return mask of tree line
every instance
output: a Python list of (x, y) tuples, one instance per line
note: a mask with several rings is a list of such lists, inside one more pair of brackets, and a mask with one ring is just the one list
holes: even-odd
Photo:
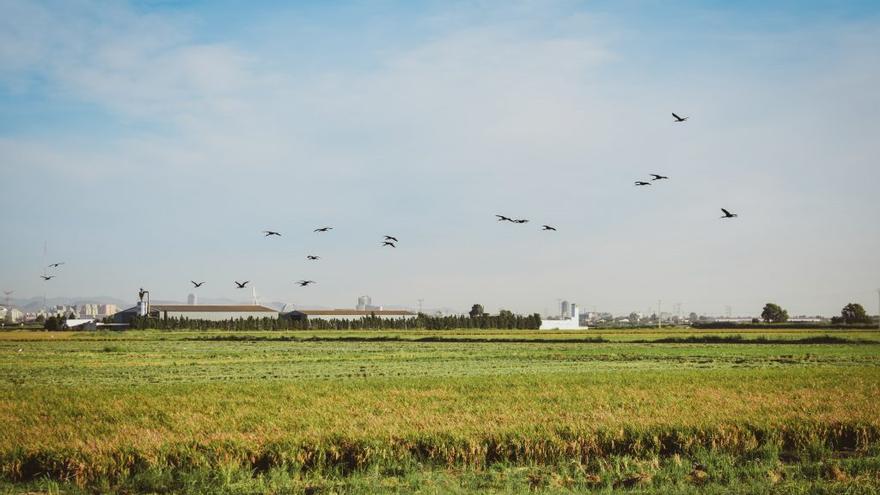
[(454, 315), (446, 316), (433, 316), (419, 313), (415, 318), (400, 318), (386, 319), (372, 315), (357, 319), (310, 319), (281, 316), (274, 318), (256, 318), (252, 317), (222, 320), (206, 320), (177, 317), (164, 318), (141, 316), (133, 316), (129, 323), (131, 329), (148, 329), (171, 330), (181, 329), (200, 330), (226, 330), (233, 331), (256, 330), (349, 330), (372, 329), (426, 329), (433, 330), (458, 329), (539, 329), (541, 324), (540, 314), (524, 315), (516, 315), (508, 311), (503, 311), (497, 315), (482, 314), (474, 317)]
[[(874, 321), (866, 312), (863, 306), (857, 303), (850, 303), (842, 308), (840, 316), (831, 317), (831, 324), (845, 324), (849, 325), (860, 324), (870, 324)], [(773, 303), (766, 303), (760, 316), (765, 323), (784, 323), (788, 321), (789, 316), (787, 311), (777, 304)]]

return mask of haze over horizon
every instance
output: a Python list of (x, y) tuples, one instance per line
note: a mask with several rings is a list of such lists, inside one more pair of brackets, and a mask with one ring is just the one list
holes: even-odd
[[(156, 299), (185, 300), (193, 280), (206, 281), (199, 298), (249, 299), (232, 282), (250, 279), (263, 299), (336, 307), (352, 307), (358, 295), (370, 294), (376, 304), (468, 309), (472, 303), (524, 313), (543, 312), (561, 297), (590, 309), (620, 313), (681, 303), (683, 312), (755, 314), (770, 300), (797, 314), (837, 315), (844, 304), (857, 301), (875, 315), (880, 277), (880, 200), (880, 122), (880, 5), (875, 2), (680, 2), (381, 2), (245, 4), (227, 1), (68, 2), (0, 0), (0, 210), (3, 214), (0, 290), (15, 290), (17, 298), (104, 295), (132, 301), (138, 287), (148, 288)], [(649, 187), (633, 187), (652, 172), (671, 177)], [(38, 277), (54, 261), (66, 261), (49, 283)], [(532, 220), (521, 226), (495, 221), (495, 213)], [(400, 238), (396, 250), (379, 247), (385, 233)], [(720, 221), (722, 206), (741, 216)], [(318, 284), (301, 289), (293, 280), (314, 279)], [(686, 123), (674, 124), (670, 112), (691, 117)], [(557, 226), (558, 232), (540, 232), (543, 223)], [(318, 235), (312, 229), (326, 225), (335, 229)], [(267, 228), (284, 235), (265, 239)]]

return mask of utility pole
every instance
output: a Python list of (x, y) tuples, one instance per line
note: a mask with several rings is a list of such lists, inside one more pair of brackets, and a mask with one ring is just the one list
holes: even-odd
[(661, 308), (661, 300), (658, 300), (658, 308), (657, 315), (658, 329), (662, 328)]

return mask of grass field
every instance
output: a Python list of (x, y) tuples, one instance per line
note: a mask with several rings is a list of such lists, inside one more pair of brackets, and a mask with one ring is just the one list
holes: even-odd
[(607, 491), (616, 488), (646, 493), (880, 493), (880, 334), (871, 331), (822, 333), (792, 330), (769, 333), (668, 329), (596, 332), (472, 331), (432, 332), (154, 332), (90, 333), (0, 332), (0, 493), (37, 492), (331, 493), (420, 492), (426, 493)]

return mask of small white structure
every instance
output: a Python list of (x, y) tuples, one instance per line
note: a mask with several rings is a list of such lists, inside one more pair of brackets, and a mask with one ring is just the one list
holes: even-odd
[(93, 319), (67, 319), (63, 325), (64, 329), (71, 330), (96, 330), (97, 326), (97, 322)]
[(560, 317), (552, 318), (544, 318), (541, 323), (540, 330), (571, 330), (585, 329), (589, 328), (580, 326), (580, 313), (576, 304), (569, 304), (567, 300), (562, 302), (562, 313)]

